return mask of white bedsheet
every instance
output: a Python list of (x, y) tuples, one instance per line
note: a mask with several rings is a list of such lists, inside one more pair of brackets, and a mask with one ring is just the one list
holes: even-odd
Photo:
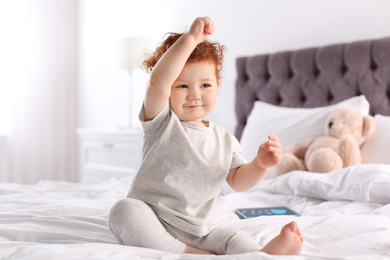
[[(277, 234), (282, 226), (292, 220), (297, 221), (303, 233), (304, 240), (301, 256), (270, 256), (261, 252), (227, 256), (201, 256), (173, 254), (144, 248), (119, 246), (106, 227), (107, 212), (113, 203), (126, 195), (130, 179), (112, 179), (96, 184), (92, 184), (43, 181), (35, 185), (9, 184), (0, 184), (0, 259), (164, 259), (326, 259), (390, 259), (390, 165), (359, 165), (328, 174), (316, 174), (305, 172), (293, 172), (274, 179), (263, 180), (260, 185), (250, 191), (243, 193), (230, 192), (222, 197), (223, 209), (220, 219), (223, 224), (241, 228), (252, 234), (261, 245), (265, 244)], [(233, 212), (234, 208), (286, 206), (303, 215), (299, 217), (282, 216), (264, 217), (241, 221)]]

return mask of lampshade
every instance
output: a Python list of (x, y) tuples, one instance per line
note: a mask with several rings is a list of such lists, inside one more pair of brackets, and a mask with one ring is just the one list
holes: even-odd
[(150, 49), (151, 45), (151, 40), (144, 38), (125, 38), (118, 41), (119, 45), (117, 49), (118, 56), (117, 59), (117, 69), (121, 70), (125, 70), (128, 72), (129, 86), (129, 118), (128, 127), (131, 129), (140, 129), (141, 125), (138, 119), (138, 114), (142, 105), (144, 98), (147, 83), (148, 79), (148, 74), (144, 71), (140, 70), (141, 61), (144, 59), (145, 53), (146, 50)]
[(126, 38), (121, 40), (120, 39), (118, 51), (119, 53), (119, 58), (118, 63), (119, 69), (124, 69), (130, 72), (135, 69), (140, 68), (140, 63), (144, 56), (145, 50), (150, 47), (150, 40), (143, 38)]

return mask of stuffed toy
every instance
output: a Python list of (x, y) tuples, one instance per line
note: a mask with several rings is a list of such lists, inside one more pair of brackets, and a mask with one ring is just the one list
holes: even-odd
[(375, 120), (371, 115), (365, 116), (357, 109), (349, 107), (339, 107), (331, 112), (326, 122), (325, 129), (326, 135), (316, 138), (299, 142), (290, 146), (283, 150), (283, 157), (281, 163), (275, 167), (275, 172), (277, 176), (295, 170), (299, 170), (322, 173), (328, 173), (346, 167), (359, 164), (363, 161), (360, 148), (368, 136), (374, 132), (375, 126)]

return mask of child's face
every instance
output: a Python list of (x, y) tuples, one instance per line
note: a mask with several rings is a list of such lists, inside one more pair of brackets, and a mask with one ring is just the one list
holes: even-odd
[(216, 104), (217, 95), (219, 83), (216, 76), (216, 65), (210, 62), (200, 61), (202, 62), (188, 62), (184, 67), (181, 73), (172, 86), (171, 90), (170, 103), (172, 109), (181, 121), (184, 121), (202, 125), (202, 118), (211, 112), (214, 108)]

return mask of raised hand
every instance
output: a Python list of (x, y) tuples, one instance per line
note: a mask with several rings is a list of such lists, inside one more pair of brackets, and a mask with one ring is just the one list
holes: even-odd
[(257, 156), (256, 159), (259, 165), (263, 167), (271, 167), (276, 165), (279, 164), (282, 158), (282, 149), (281, 145), (277, 136), (271, 135), (270, 134), (268, 141), (261, 144), (258, 150)]
[(198, 44), (206, 40), (210, 34), (211, 35), (214, 32), (215, 26), (212, 20), (208, 17), (197, 17), (192, 24), (188, 33), (193, 37), (197, 44)]

